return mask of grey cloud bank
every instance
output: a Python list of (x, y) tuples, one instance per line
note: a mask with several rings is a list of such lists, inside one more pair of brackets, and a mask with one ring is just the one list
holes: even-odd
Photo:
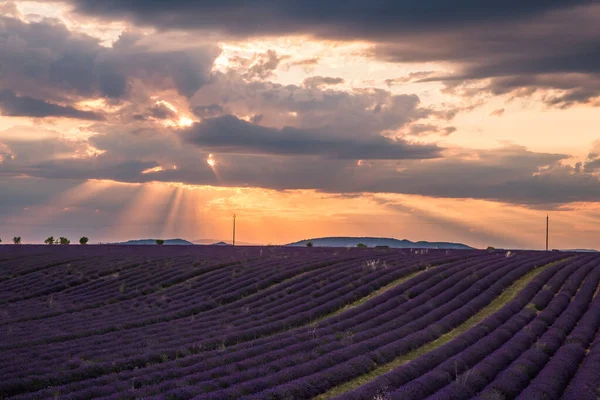
[[(26, 176), (58, 181), (108, 179), (124, 182), (166, 181), (226, 186), (248, 186), (278, 189), (313, 189), (324, 192), (348, 194), (370, 192), (403, 193), (439, 197), (488, 199), (534, 207), (598, 201), (600, 194), (600, 151), (592, 149), (588, 158), (573, 168), (566, 163), (570, 155), (533, 152), (519, 146), (505, 146), (490, 150), (455, 149), (441, 144), (412, 142), (410, 138), (433, 134), (452, 135), (457, 128), (428, 121), (440, 113), (455, 114), (456, 110), (436, 110), (422, 103), (416, 94), (396, 95), (386, 90), (371, 88), (338, 89), (347, 82), (336, 76), (311, 76), (296, 84), (284, 85), (268, 81), (279, 68), (284, 68), (287, 58), (272, 50), (239, 60), (227, 73), (212, 69), (221, 50), (218, 46), (200, 42), (175, 51), (152, 46), (151, 40), (141, 41), (141, 34), (127, 31), (110, 47), (102, 47), (97, 39), (70, 31), (65, 25), (51, 20), (29, 23), (5, 16), (0, 18), (0, 110), (5, 117), (70, 118), (86, 122), (86, 139), (65, 140), (57, 133), (33, 142), (0, 131), (0, 176), (16, 179)], [(497, 95), (555, 89), (561, 92), (545, 94), (544, 101), (551, 106), (565, 107), (593, 102), (600, 92), (600, 59), (597, 47), (599, 7), (587, 1), (476, 2), (408, 1), (392, 3), (351, 1), (341, 8), (337, 2), (310, 2), (266, 1), (248, 8), (246, 1), (202, 2), (72, 1), (78, 11), (109, 18), (121, 18), (166, 29), (215, 29), (233, 35), (253, 35), (303, 33), (346, 40), (370, 40), (374, 46), (370, 56), (393, 62), (443, 61), (458, 65), (456, 75), (444, 76), (426, 70), (386, 81), (389, 86), (421, 80), (443, 80), (450, 91), (467, 96), (480, 89), (470, 87), (472, 80), (485, 82), (484, 90)], [(79, 102), (100, 98), (119, 109), (94, 112), (80, 109)], [(165, 127), (165, 121), (177, 121), (181, 111), (201, 119), (190, 127)], [(156, 101), (160, 97), (178, 102), (178, 112)], [(205, 160), (213, 152), (218, 178)], [(303, 64), (315, 65), (319, 58), (302, 60)], [(164, 170), (146, 173), (157, 166)]]
[(271, 128), (249, 123), (231, 115), (226, 115), (221, 117), (207, 119), (189, 129), (184, 135), (186, 139), (204, 149), (224, 153), (321, 156), (342, 159), (423, 159), (440, 157), (441, 149), (433, 145), (425, 145), (413, 144), (398, 139), (394, 140), (382, 136), (365, 134), (353, 140), (349, 140), (348, 136), (338, 135), (329, 135), (325, 132), (298, 129), (288, 126), (281, 129)]

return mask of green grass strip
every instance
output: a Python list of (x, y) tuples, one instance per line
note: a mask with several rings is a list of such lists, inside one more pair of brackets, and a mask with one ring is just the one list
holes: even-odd
[(391, 362), (377, 367), (367, 374), (360, 376), (341, 385), (337, 386), (322, 394), (313, 398), (313, 400), (322, 400), (331, 398), (352, 390), (371, 381), (395, 368), (411, 361), (449, 342), (461, 334), (472, 328), (489, 316), (501, 309), (504, 305), (510, 301), (534, 279), (541, 272), (559, 263), (566, 261), (566, 259), (562, 259), (534, 269), (517, 280), (489, 304), (456, 328), (444, 334), (437, 339), (423, 346), (397, 358)]
[(325, 319), (337, 316), (350, 309), (355, 308), (399, 285), (432, 268), (436, 267), (437, 265), (433, 266), (429, 266), (424, 269), (410, 274), (395, 280), (388, 284), (380, 288), (368, 295), (352, 303), (348, 304), (334, 312), (324, 315), (318, 318), (311, 322), (312, 326), (316, 325)]

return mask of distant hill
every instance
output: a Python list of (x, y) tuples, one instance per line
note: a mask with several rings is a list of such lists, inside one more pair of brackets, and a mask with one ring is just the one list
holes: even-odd
[[(141, 239), (137, 240), (130, 240), (126, 242), (121, 242), (116, 244), (131, 245), (156, 245), (156, 239)], [(178, 238), (176, 239), (168, 239), (164, 240), (164, 245), (194, 245), (194, 243), (188, 241), (183, 239)]]
[[(216, 245), (231, 244), (231, 240), (209, 239), (196, 239), (198, 240), (193, 240), (192, 243), (202, 245)], [(245, 246), (257, 246), (261, 244), (245, 242), (240, 242), (236, 240), (236, 245)]]
[(405, 239), (401, 240), (390, 238), (362, 237), (326, 237), (322, 238), (318, 238), (303, 240), (293, 243), (288, 244), (287, 246), (306, 246), (307, 242), (312, 242), (314, 247), (355, 247), (359, 243), (365, 244), (369, 247), (382, 246), (388, 246), (391, 248), (408, 248), (451, 249), (474, 249), (471, 247), (461, 243), (443, 242), (431, 242), (423, 241), (413, 242)]
[(592, 249), (568, 249), (566, 250), (561, 250), (559, 251), (570, 252), (598, 252), (598, 250)]

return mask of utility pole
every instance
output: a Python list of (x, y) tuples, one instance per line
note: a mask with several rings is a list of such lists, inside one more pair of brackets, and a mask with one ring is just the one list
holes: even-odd
[(547, 214), (546, 223), (546, 251), (548, 251), (549, 245), (549, 217)]
[(236, 221), (236, 216), (234, 213), (233, 218), (233, 246), (235, 246), (235, 237)]

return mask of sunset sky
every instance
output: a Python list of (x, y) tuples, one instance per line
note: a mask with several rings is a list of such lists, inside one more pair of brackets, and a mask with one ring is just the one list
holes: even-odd
[(237, 214), (237, 241), (274, 245), (319, 236), (380, 236), (414, 240), (462, 242), (477, 247), (544, 248), (546, 214), (550, 216), (552, 248), (600, 248), (600, 1), (519, 1), (375, 0), (322, 1), (270, 0), (252, 2), (237, 0), (122, 0), (0, 1), (0, 237), (5, 244), (18, 234), (25, 243), (40, 243), (48, 236), (89, 237), (91, 243), (142, 238), (230, 239), (232, 214)]

